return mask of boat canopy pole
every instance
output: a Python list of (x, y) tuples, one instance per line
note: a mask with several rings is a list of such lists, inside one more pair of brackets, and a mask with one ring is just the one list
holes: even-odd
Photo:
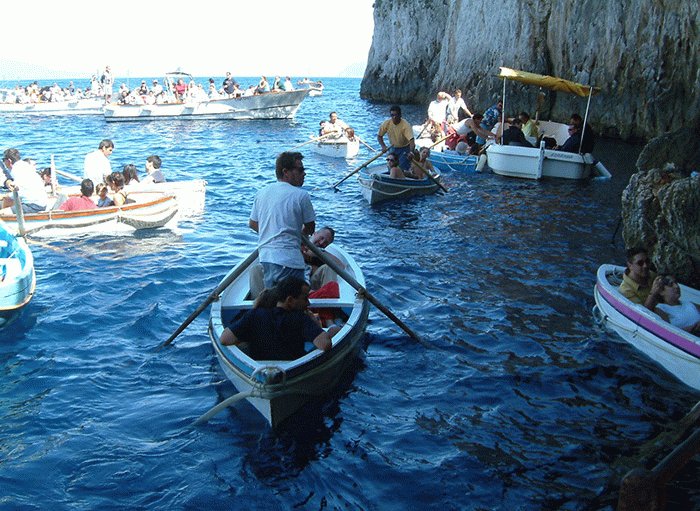
[(582, 128), (580, 145), (579, 148), (579, 154), (581, 153), (583, 141), (583, 137), (585, 132), (590, 105), (593, 91), (593, 87), (589, 85), (589, 92), (584, 120)]
[(499, 143), (502, 143), (502, 138), (504, 130), (505, 122), (505, 118), (506, 104), (505, 100), (506, 92), (506, 85), (507, 79), (504, 79), (503, 82), (502, 106), (501, 124), (500, 128), (501, 134), (501, 142)]

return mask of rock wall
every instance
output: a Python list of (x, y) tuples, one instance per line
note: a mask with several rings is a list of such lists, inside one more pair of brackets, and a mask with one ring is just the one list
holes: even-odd
[[(428, 104), (438, 91), (461, 88), (470, 109), (482, 112), (502, 94), (503, 84), (496, 76), (499, 66), (546, 74), (600, 87), (602, 91), (592, 100), (590, 122), (597, 131), (612, 136), (650, 138), (682, 126), (698, 125), (700, 117), (700, 85), (698, 23), (700, 2), (684, 0), (500, 0), (496, 2), (483, 0), (376, 0), (374, 13), (375, 29), (360, 94), (363, 98), (387, 102)], [(540, 103), (540, 119), (566, 120), (572, 111), (585, 111), (585, 100), (564, 94), (547, 93)], [(534, 115), (537, 102), (536, 88), (508, 83), (506, 95), (508, 115), (524, 109)]]

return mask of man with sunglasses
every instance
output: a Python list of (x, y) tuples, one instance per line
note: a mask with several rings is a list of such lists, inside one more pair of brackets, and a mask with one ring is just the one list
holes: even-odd
[(627, 267), (623, 275), (623, 280), (619, 287), (620, 293), (634, 303), (641, 304), (653, 311), (660, 299), (660, 294), (663, 288), (662, 282), (650, 268), (651, 262), (648, 256), (646, 249), (638, 247), (627, 250)]
[(398, 165), (402, 170), (407, 171), (410, 166), (410, 161), (408, 157), (415, 149), (415, 142), (412, 127), (406, 120), (402, 119), (401, 107), (395, 105), (390, 108), (391, 118), (383, 122), (380, 126), (377, 137), (377, 140), (383, 151), (387, 151), (387, 147), (384, 140), (384, 135), (387, 134), (392, 148), (391, 153), (398, 157)]
[(283, 152), (276, 158), (276, 174), (277, 182), (268, 185), (256, 194), (248, 225), (259, 234), (258, 248), (259, 252), (259, 260), (263, 268), (263, 279), (265, 288), (272, 288), (279, 281), (289, 276), (296, 277), (303, 280), (305, 276), (305, 262), (300, 249), (302, 242), (302, 235), (312, 235), (315, 230), (315, 212), (308, 193), (300, 187), (304, 184), (305, 171), (302, 154), (298, 152)]

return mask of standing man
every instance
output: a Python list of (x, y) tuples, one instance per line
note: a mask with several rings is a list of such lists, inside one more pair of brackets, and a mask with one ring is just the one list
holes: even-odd
[[(45, 210), (48, 202), (43, 180), (37, 173), (35, 167), (26, 161), (22, 160), (19, 151), (14, 148), (6, 150), (3, 155), (3, 163), (7, 170), (7, 174), (3, 173), (2, 178), (4, 187), (11, 191), (16, 188), (22, 204), (22, 210), (26, 213), (40, 212)], [(16, 214), (16, 206), (12, 197), (8, 196), (2, 198), (2, 209), (7, 208), (12, 208), (12, 212)], [(2, 213), (10, 214), (10, 209)]]
[(456, 89), (454, 95), (449, 101), (448, 110), (448, 123), (452, 123), (460, 121), (467, 117), (471, 118), (473, 114), (469, 111), (463, 98), (461, 89)]
[(378, 132), (377, 139), (383, 151), (387, 151), (387, 147), (384, 141), (384, 135), (388, 134), (389, 141), (392, 146), (392, 153), (398, 157), (398, 163), (400, 168), (407, 171), (411, 165), (407, 155), (415, 150), (415, 142), (412, 127), (406, 120), (402, 119), (401, 108), (395, 105), (390, 108), (390, 114), (391, 118), (383, 122), (380, 127)]
[[(491, 131), (494, 127), (500, 120), (503, 106), (502, 100), (498, 100), (497, 103), (488, 108), (484, 113), (483, 118), (480, 125), (481, 128), (487, 131)], [(481, 145), (485, 144), (485, 139), (481, 136), (477, 136), (477, 143)]]
[(101, 78), (101, 83), (105, 99), (105, 103), (109, 103), (111, 100), (113, 89), (114, 78), (111, 72), (110, 66), (106, 66), (105, 70)]
[(259, 252), (259, 260), (263, 268), (264, 288), (271, 288), (278, 282), (288, 276), (293, 276), (303, 280), (305, 276), (305, 263), (300, 248), (302, 241), (302, 235), (312, 235), (315, 229), (315, 213), (308, 192), (300, 188), (304, 182), (305, 170), (303, 164), (303, 155), (298, 152), (283, 152), (276, 158), (276, 174), (277, 182), (268, 185), (256, 194), (248, 225), (259, 234), (258, 248)]
[(231, 98), (234, 93), (234, 89), (235, 81), (232, 77), (230, 72), (226, 72), (226, 76), (223, 82), (222, 83), (222, 87), (225, 93), (229, 95)]
[(94, 184), (98, 184), (104, 182), (106, 177), (112, 173), (111, 165), (108, 158), (112, 153), (115, 147), (113, 142), (109, 139), (105, 139), (100, 142), (98, 149), (87, 154), (84, 160), (84, 168), (83, 177), (91, 180)]

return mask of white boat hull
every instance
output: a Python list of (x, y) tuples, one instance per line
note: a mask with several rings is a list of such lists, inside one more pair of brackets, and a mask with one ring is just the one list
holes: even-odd
[(317, 154), (328, 157), (350, 159), (355, 157), (359, 153), (360, 143), (357, 139), (351, 141), (344, 137), (341, 139), (326, 139), (320, 141), (314, 145), (314, 152)]
[(24, 239), (15, 237), (13, 228), (0, 221), (0, 328), (10, 323), (31, 300), (34, 294), (36, 283), (33, 255)]
[[(428, 178), (420, 179), (396, 179), (390, 178), (384, 171), (387, 167), (382, 164), (363, 169), (358, 176), (362, 194), (369, 204), (373, 205), (392, 200), (403, 199), (418, 195), (428, 195), (437, 192), (439, 186), (434, 182)], [(439, 174), (434, 177), (439, 183), (440, 177)]]
[[(178, 218), (177, 202), (175, 197), (154, 192), (130, 192), (128, 196), (137, 202), (117, 207), (107, 207), (76, 211), (68, 211), (54, 210), (36, 213), (24, 213), (24, 230), (29, 235), (43, 237), (63, 237), (84, 234), (103, 234), (132, 233), (137, 230), (152, 229), (164, 227), (172, 228), (176, 226)], [(0, 218), (15, 232), (19, 229), (15, 215)]]
[(301, 103), (308, 93), (308, 90), (293, 90), (295, 91), (275, 92), (237, 98), (215, 99), (201, 102), (185, 103), (169, 103), (149, 105), (118, 105), (114, 104), (106, 105), (104, 109), (105, 120), (109, 122), (128, 121), (142, 121), (168, 119), (239, 120), (266, 119), (288, 119), (293, 118)]
[(590, 177), (594, 161), (590, 154), (580, 154), (536, 148), (507, 145), (491, 144), (486, 149), (488, 165), (495, 174), (504, 176), (531, 179), (539, 179), (543, 177), (579, 180)]
[(24, 114), (29, 115), (103, 115), (104, 98), (86, 98), (70, 101), (27, 103), (0, 103), (0, 113)]
[[(350, 285), (339, 278), (340, 297), (336, 299), (311, 299), (311, 307), (316, 308), (322, 307), (341, 308), (349, 317), (342, 329), (334, 336), (331, 350), (324, 352), (314, 349), (301, 358), (291, 361), (255, 361), (237, 347), (221, 345), (220, 338), (229, 321), (238, 311), (253, 308), (253, 301), (248, 299), (250, 265), (244, 272), (220, 295), (220, 299), (212, 305), (209, 329), (209, 335), (222, 370), (240, 393), (253, 393), (246, 398), (263, 416), (272, 427), (276, 427), (293, 414), (312, 397), (326, 395), (332, 391), (353, 361), (360, 348), (369, 312), (369, 305), (366, 299), (358, 295)], [(358, 265), (345, 251), (334, 245), (326, 249), (345, 263), (346, 269), (361, 286), (365, 286), (364, 277)]]
[[(597, 272), (597, 278), (594, 294), (597, 310), (605, 324), (619, 334), (623, 339), (658, 363), (686, 385), (700, 391), (700, 338), (674, 326), (665, 321), (642, 305), (635, 304), (620, 294), (617, 288), (625, 267), (610, 265), (602, 265)], [(700, 291), (681, 285), (681, 298), (700, 304)]]

